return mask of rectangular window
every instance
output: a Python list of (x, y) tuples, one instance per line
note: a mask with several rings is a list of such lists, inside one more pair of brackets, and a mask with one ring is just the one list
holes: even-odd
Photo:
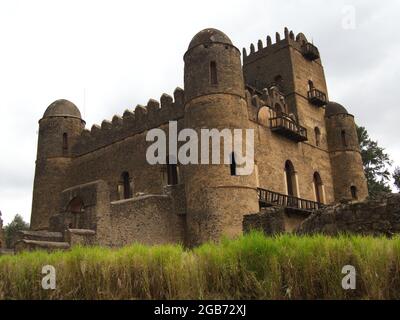
[(63, 135), (63, 151), (68, 151), (68, 135), (69, 134), (65, 133)]
[(218, 83), (217, 75), (217, 71), (216, 62), (215, 61), (211, 61), (210, 64), (210, 81), (212, 85), (217, 85)]

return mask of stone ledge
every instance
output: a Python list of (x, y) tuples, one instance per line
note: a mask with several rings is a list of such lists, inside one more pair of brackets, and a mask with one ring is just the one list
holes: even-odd
[(65, 242), (55, 242), (47, 241), (27, 240), (19, 240), (15, 245), (15, 251), (16, 253), (24, 251), (30, 251), (40, 249), (49, 250), (47, 251), (60, 250), (66, 250), (70, 248), (69, 244)]
[(93, 236), (97, 233), (93, 230), (87, 229), (68, 229), (69, 232), (75, 234), (80, 235), (84, 235)]

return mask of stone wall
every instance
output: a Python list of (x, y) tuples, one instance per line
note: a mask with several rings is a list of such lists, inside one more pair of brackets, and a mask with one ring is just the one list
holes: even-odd
[(121, 246), (131, 244), (135, 242), (152, 245), (170, 243), (184, 243), (185, 219), (185, 215), (176, 214), (174, 208), (174, 202), (171, 197), (164, 195), (146, 195), (131, 199), (118, 201), (111, 203), (111, 246)]
[(340, 233), (345, 233), (369, 235), (392, 235), (396, 233), (400, 233), (400, 194), (391, 194), (376, 200), (369, 200), (362, 202), (335, 205), (318, 211), (305, 220), (297, 231), (300, 234), (307, 234), (320, 233), (328, 235), (336, 235)]
[(243, 219), (243, 232), (247, 233), (254, 230), (263, 231), (267, 235), (272, 235), (284, 232), (284, 209), (279, 207), (273, 207), (269, 208), (266, 208), (265, 211), (258, 213), (249, 215), (245, 215)]

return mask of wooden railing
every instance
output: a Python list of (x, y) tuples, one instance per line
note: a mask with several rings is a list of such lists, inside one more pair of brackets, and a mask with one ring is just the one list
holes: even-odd
[(303, 141), (307, 140), (307, 132), (306, 128), (301, 126), (295, 121), (285, 114), (282, 114), (270, 119), (270, 126), (273, 131), (277, 131), (281, 133), (291, 139), (298, 141)]
[(327, 98), (325, 93), (315, 88), (313, 88), (309, 91), (308, 92), (308, 98), (310, 102), (316, 105), (320, 105), (321, 106), (326, 104), (327, 102)]
[(300, 209), (307, 211), (312, 211), (317, 210), (323, 207), (323, 204), (318, 202), (313, 201), (299, 198), (279, 193), (264, 189), (258, 188), (258, 196), (260, 207), (266, 207), (274, 205), (279, 206), (291, 208)]
[(317, 47), (310, 43), (307, 43), (302, 46), (302, 52), (304, 56), (305, 57), (310, 60), (312, 61), (317, 59), (320, 57), (319, 52)]

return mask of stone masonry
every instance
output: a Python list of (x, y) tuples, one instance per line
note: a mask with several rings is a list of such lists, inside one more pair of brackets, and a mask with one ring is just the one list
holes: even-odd
[[(295, 204), (301, 210), (305, 200), (318, 204), (334, 204), (344, 200), (363, 200), (368, 195), (355, 128), (354, 117), (340, 104), (329, 101), (325, 77), (319, 51), (301, 32), (297, 36), (286, 28), (282, 37), (278, 32), (274, 43), (269, 35), (265, 42), (259, 40), (256, 46), (251, 44), (249, 54), (244, 48), (243, 55), (223, 32), (209, 28), (201, 31), (193, 37), (184, 56), (184, 89), (177, 88), (171, 96), (164, 93), (159, 100), (150, 99), (145, 105), (139, 105), (88, 129), (79, 110), (72, 102), (63, 99), (50, 103), (39, 123), (39, 133), (30, 230), (37, 235), (22, 235), (19, 247), (48, 247), (45, 242), (55, 234), (63, 249), (74, 243), (92, 243), (110, 246), (121, 246), (137, 241), (148, 244), (181, 243), (191, 246), (210, 240), (218, 240), (223, 234), (232, 237), (242, 234), (244, 217), (260, 211), (258, 193), (261, 188), (287, 197), (278, 205), (285, 207)], [(255, 165), (252, 175), (242, 176), (236, 175), (235, 153), (230, 154), (231, 164), (182, 164), (170, 155), (163, 164), (150, 165), (146, 158), (146, 151), (153, 142), (145, 140), (149, 129), (161, 129), (168, 135), (171, 121), (176, 121), (178, 131), (191, 128), (197, 132), (204, 128), (221, 130), (254, 129)], [(285, 209), (286, 219), (282, 228), (289, 231), (308, 216)], [(179, 140), (178, 147), (184, 144)]]
[(341, 203), (316, 212), (303, 222), (297, 231), (298, 234), (308, 234), (319, 233), (329, 235), (337, 235), (341, 233), (372, 235), (382, 235), (391, 236), (400, 232), (400, 194), (390, 194), (375, 200), (370, 200), (362, 202), (348, 203)]

